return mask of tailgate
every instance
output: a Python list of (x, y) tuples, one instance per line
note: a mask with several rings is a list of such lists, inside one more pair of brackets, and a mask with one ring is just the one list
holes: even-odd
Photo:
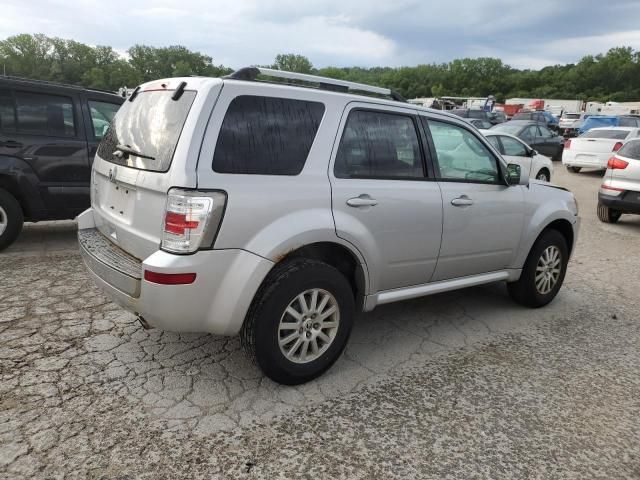
[(157, 250), (160, 245), (166, 198), (166, 193), (170, 187), (170, 175), (143, 171), (112, 164), (96, 158), (92, 178), (92, 206), (97, 229), (114, 243), (137, 258), (142, 260)]
[[(117, 113), (98, 149), (93, 166), (91, 181), (91, 192), (94, 221), (97, 229), (112, 242), (134, 257), (143, 260), (160, 248), (168, 189), (173, 187), (197, 188), (196, 169), (199, 151), (209, 115), (199, 115), (204, 110), (211, 111), (222, 85), (220, 79), (200, 79), (184, 78), (158, 81), (141, 86), (133, 101), (126, 101)], [(181, 95), (173, 95), (177, 90), (184, 87)]]
[(571, 141), (571, 150), (577, 152), (590, 154), (607, 153), (611, 153), (615, 144), (621, 140), (611, 139), (587, 138), (576, 138)]

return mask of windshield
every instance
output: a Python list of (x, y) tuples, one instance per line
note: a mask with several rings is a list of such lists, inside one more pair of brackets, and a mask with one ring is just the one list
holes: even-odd
[(508, 122), (496, 125), (491, 128), (492, 131), (499, 131), (508, 133), (514, 135), (518, 136), (516, 135), (519, 133), (523, 126), (510, 124), (509, 122)]
[(636, 160), (640, 160), (640, 140), (635, 140), (627, 143), (617, 152), (617, 155)]
[[(196, 91), (185, 91), (178, 100), (172, 100), (173, 90), (167, 91), (143, 91), (131, 101), (125, 101), (115, 116), (97, 151), (99, 157), (110, 162), (144, 170), (164, 172), (169, 169), (177, 143), (190, 108), (196, 95)], [(117, 150), (118, 145), (123, 147), (121, 151)]]
[(624, 130), (615, 130), (590, 130), (583, 134), (580, 138), (587, 138), (610, 139), (615, 139), (620, 140), (624, 139), (628, 136), (629, 132)]

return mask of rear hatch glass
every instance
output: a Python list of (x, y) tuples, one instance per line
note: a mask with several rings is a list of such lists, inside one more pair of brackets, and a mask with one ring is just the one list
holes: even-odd
[(589, 130), (580, 137), (583, 138), (588, 138), (609, 139), (613, 139), (620, 140), (624, 139), (628, 136), (629, 132), (624, 130)]
[(620, 156), (636, 160), (640, 160), (640, 143), (639, 139), (634, 141), (631, 141), (625, 144), (617, 153)]
[(196, 91), (186, 91), (176, 100), (172, 100), (175, 90), (154, 90), (150, 91), (142, 91), (131, 101), (125, 101), (115, 116), (97, 151), (99, 157), (109, 162), (138, 169), (160, 172), (165, 172), (169, 169), (178, 140), (190, 109), (196, 95)]

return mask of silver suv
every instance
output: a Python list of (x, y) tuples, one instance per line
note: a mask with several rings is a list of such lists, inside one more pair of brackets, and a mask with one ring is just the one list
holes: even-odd
[(124, 307), (137, 314), (143, 326), (176, 331), (236, 335), (267, 376), (286, 385), (306, 382), (328, 369), (345, 348), (356, 313), (374, 309), (377, 305), (492, 282), (507, 281), (510, 295), (524, 305), (537, 308), (550, 302), (561, 287), (580, 221), (574, 196), (564, 189), (520, 176), (520, 166), (507, 164), (481, 133), (457, 116), (408, 104), (389, 89), (267, 69), (244, 68), (225, 78), (173, 78), (140, 85), (119, 110), (97, 152), (92, 173), (92, 207), (79, 216), (79, 241), (83, 258), (95, 282)]

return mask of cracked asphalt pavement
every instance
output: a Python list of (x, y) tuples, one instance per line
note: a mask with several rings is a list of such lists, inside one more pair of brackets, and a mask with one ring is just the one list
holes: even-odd
[(27, 225), (18, 242), (0, 255), (0, 478), (94, 478), (98, 479), (219, 478), (494, 478), (640, 478), (640, 332), (638, 290), (640, 283), (640, 216), (623, 216), (620, 225), (600, 224), (595, 215), (599, 173), (568, 174), (556, 163), (555, 182), (573, 189), (581, 205), (582, 230), (564, 285), (554, 303), (533, 311), (511, 303), (502, 284), (490, 285), (380, 307), (358, 319), (345, 354), (323, 378), (294, 388), (273, 384), (245, 359), (237, 338), (143, 330), (131, 315), (107, 300), (89, 280), (78, 255), (73, 221)]

